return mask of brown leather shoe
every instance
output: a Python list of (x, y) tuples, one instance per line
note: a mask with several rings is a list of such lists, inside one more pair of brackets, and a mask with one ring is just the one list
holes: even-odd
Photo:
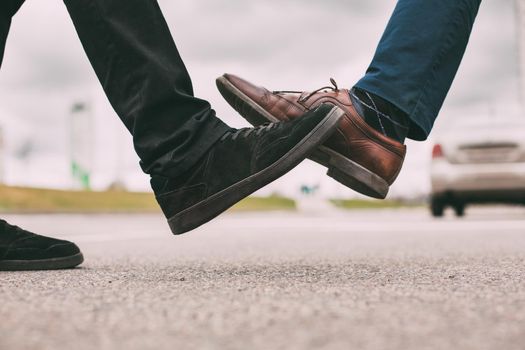
[(353, 106), (347, 89), (340, 89), (332, 78), (333, 87), (324, 87), (313, 92), (279, 91), (272, 92), (262, 87), (256, 86), (236, 76), (230, 74), (226, 74), (216, 80), (218, 89), (227, 102), (248, 121), (253, 125), (259, 125), (269, 121), (273, 122), (287, 120), (299, 117), (309, 110), (316, 107), (322, 103), (331, 103), (338, 106), (344, 110), (345, 114), (341, 120), (337, 130), (310, 158), (328, 168), (328, 175), (350, 188), (360, 193), (376, 198), (385, 198), (391, 185), (397, 177), (401, 169), (406, 152), (406, 146), (381, 134), (366, 123)]

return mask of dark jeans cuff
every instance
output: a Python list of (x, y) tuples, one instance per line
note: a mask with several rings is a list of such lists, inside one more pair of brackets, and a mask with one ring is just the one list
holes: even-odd
[(200, 132), (198, 136), (193, 140), (193, 144), (191, 148), (183, 154), (176, 154), (169, 152), (148, 165), (140, 163), (142, 170), (146, 173), (152, 175), (157, 175), (169, 178), (174, 178), (183, 174), (198, 162), (209, 150), (227, 131), (232, 129), (218, 118), (213, 118), (206, 126), (204, 131)]

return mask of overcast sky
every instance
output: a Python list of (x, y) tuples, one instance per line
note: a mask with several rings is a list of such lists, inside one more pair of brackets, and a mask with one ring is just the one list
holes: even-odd
[[(205, 0), (162, 0), (161, 5), (173, 35), (193, 79), (196, 95), (210, 100), (220, 117), (233, 126), (246, 126), (246, 122), (224, 103), (215, 88), (214, 79), (225, 72), (235, 73), (274, 90), (294, 89), (311, 90), (327, 84), (331, 76), (342, 86), (350, 87), (366, 70), (385, 25), (395, 5), (394, 0), (326, 0), (322, 1), (304, 0), (227, 1)], [(130, 138), (109, 105), (84, 54), (63, 3), (57, 0), (28, 0), (14, 19), (0, 76), (0, 121), (5, 138), (4, 175), (6, 183), (39, 186), (66, 187), (71, 184), (69, 173), (69, 111), (74, 101), (85, 101), (91, 105), (94, 113), (93, 182), (97, 189), (105, 188), (119, 173), (131, 189), (147, 189), (148, 177), (140, 173)], [(482, 5), (466, 56), (438, 122), (438, 129), (444, 129), (457, 118), (472, 117), (481, 114), (500, 114), (517, 104), (518, 88), (518, 72), (513, 0), (485, 0)], [(409, 154), (403, 172), (392, 190), (392, 195), (425, 193), (429, 188), (428, 167), (431, 141), (409, 142)], [(325, 176), (323, 167), (307, 162), (266, 189), (263, 193), (278, 192), (294, 195), (302, 183), (321, 184), (325, 195), (352, 196), (351, 192)]]

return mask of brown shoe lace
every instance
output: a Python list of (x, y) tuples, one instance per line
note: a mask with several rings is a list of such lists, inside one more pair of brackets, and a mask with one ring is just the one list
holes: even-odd
[[(319, 92), (323, 91), (326, 92), (326, 90), (331, 90), (336, 92), (339, 91), (338, 85), (334, 78), (330, 78), (330, 83), (331, 81), (332, 86), (328, 86), (322, 87), (312, 92), (299, 100), (299, 102), (303, 102), (308, 100), (311, 97)], [(302, 91), (271, 91), (275, 94), (287, 94), (291, 93), (296, 94), (300, 94), (304, 92)]]

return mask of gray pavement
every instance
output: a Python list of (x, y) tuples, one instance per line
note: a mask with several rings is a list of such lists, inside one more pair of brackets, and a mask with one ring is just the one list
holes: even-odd
[(171, 236), (163, 219), (157, 215), (11, 215), (6, 219), (41, 233), (63, 237), (77, 242), (85, 253), (86, 261), (82, 268), (68, 271), (9, 273), (0, 273), (0, 350), (25, 349), (368, 349), (488, 349), (509, 350), (525, 348), (525, 208), (473, 208), (463, 220), (448, 217), (443, 220), (433, 220), (424, 209), (397, 210), (308, 213), (227, 214), (200, 229), (179, 237)]

